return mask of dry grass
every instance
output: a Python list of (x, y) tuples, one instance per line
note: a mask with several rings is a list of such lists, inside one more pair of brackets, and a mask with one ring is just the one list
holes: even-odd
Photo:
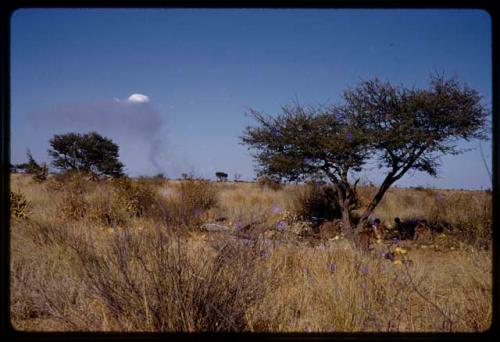
[[(13, 175), (12, 190), (23, 195), (30, 204), (28, 218), (13, 218), (11, 228), (11, 314), (13, 326), (18, 330), (41, 331), (263, 331), (273, 332), (342, 331), (483, 331), (490, 327), (492, 312), (492, 277), (491, 252), (478, 242), (491, 240), (491, 195), (483, 192), (444, 191), (442, 197), (432, 190), (391, 189), (375, 213), (389, 224), (396, 215), (403, 219), (422, 218), (449, 223), (446, 239), (454, 239), (453, 250), (444, 241), (439, 249), (409, 247), (404, 262), (399, 264), (380, 257), (381, 245), (371, 254), (362, 254), (344, 239), (324, 241), (314, 247), (289, 234), (297, 207), (297, 187), (289, 185), (277, 191), (249, 183), (212, 183), (197, 181), (134, 180), (124, 184), (62, 180), (58, 191), (53, 179), (39, 185), (23, 175)], [(238, 240), (222, 234), (204, 232), (199, 228), (203, 222), (219, 219), (236, 230), (239, 225), (259, 226), (274, 232), (275, 239)], [(365, 201), (371, 188), (361, 188), (361, 198)], [(284, 231), (276, 230), (276, 222), (287, 222)]]

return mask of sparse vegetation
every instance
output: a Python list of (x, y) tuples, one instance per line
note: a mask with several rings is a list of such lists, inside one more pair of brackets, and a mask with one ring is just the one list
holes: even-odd
[(273, 190), (279, 190), (282, 188), (282, 184), (277, 180), (265, 175), (264, 175), (257, 178), (257, 183), (262, 189), (267, 188)]
[[(376, 78), (362, 82), (354, 88), (343, 92), (341, 104), (321, 107), (303, 106), (298, 103), (282, 107), (280, 114), (273, 116), (250, 109), (250, 114), (256, 121), (256, 126), (247, 126), (240, 141), (249, 147), (258, 166), (258, 175), (271, 177), (275, 179), (292, 181), (313, 179), (319, 177), (324, 178), (334, 185), (344, 227), (351, 227), (348, 232), (355, 238), (381, 201), (389, 188), (411, 170), (423, 172), (436, 177), (442, 155), (463, 153), (457, 144), (457, 140), (486, 139), (486, 119), (489, 111), (482, 103), (478, 92), (455, 79), (448, 79), (441, 75), (431, 75), (428, 87), (424, 89), (410, 88), (383, 82)], [(353, 213), (358, 207), (357, 185), (360, 179), (355, 174), (364, 169), (369, 159), (376, 161), (380, 169), (384, 170), (384, 179), (358, 219), (354, 220)]]
[[(325, 184), (295, 185), (288, 184), (272, 191), (255, 183), (220, 183), (194, 179), (190, 180), (157, 182), (146, 179), (89, 180), (77, 172), (49, 177), (48, 181), (40, 184), (31, 182), (28, 175), (16, 174), (11, 176), (11, 319), (15, 329), (33, 331), (216, 331), (320, 332), (383, 331), (482, 331), (489, 328), (492, 317), (491, 206), (492, 194), (487, 192), (439, 190), (389, 189), (374, 213), (389, 227), (397, 215), (403, 220), (426, 219), (431, 227), (440, 224), (444, 227), (440, 233), (433, 233), (433, 243), (420, 244), (404, 240), (398, 247), (389, 240), (374, 245), (372, 252), (363, 254), (342, 236), (322, 240), (311, 228), (310, 218), (325, 209), (322, 197), (329, 193)], [(235, 234), (211, 233), (199, 229), (203, 223), (216, 221)], [(376, 188), (359, 186), (361, 205), (369, 201)], [(326, 219), (336, 218), (334, 209)], [(381, 253), (391, 253), (392, 261)], [(246, 238), (234, 238), (241, 233)]]

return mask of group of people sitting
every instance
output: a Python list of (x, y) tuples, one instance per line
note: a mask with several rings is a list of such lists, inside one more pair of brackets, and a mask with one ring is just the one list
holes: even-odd
[(400, 218), (396, 217), (394, 221), (394, 227), (389, 227), (385, 226), (378, 218), (374, 219), (371, 227), (368, 227), (368, 233), (372, 234), (372, 238), (379, 240), (390, 239), (396, 238), (400, 240), (418, 240), (425, 236), (426, 238), (431, 233), (426, 220), (414, 220), (402, 222)]

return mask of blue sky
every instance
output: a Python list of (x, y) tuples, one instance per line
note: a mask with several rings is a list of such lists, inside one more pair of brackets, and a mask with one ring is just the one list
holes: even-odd
[[(12, 163), (25, 161), (27, 147), (39, 161), (47, 160), (48, 141), (54, 134), (95, 130), (119, 143), (121, 159), (130, 175), (163, 173), (174, 178), (185, 172), (212, 179), (216, 171), (242, 174), (244, 179), (254, 179), (253, 161), (246, 147), (239, 145), (239, 138), (245, 126), (253, 122), (245, 113), (249, 107), (274, 115), (279, 113), (280, 107), (297, 99), (303, 104), (338, 103), (343, 89), (375, 76), (387, 81), (408, 86), (425, 87), (430, 73), (437, 71), (458, 78), (479, 91), (485, 104), (491, 108), (491, 23), (488, 13), (477, 10), (301, 10), (243, 9), (221, 10), (171, 9), (167, 10), (115, 9), (28, 9), (15, 11), (11, 20), (11, 73)], [(420, 173), (408, 174), (398, 182), (399, 186), (423, 185), (444, 188), (489, 188), (491, 183), (478, 149), (478, 141), (460, 144), (473, 150), (460, 156), (444, 157), (438, 179)], [(368, 168), (361, 175), (363, 180), (379, 183), (383, 176), (379, 169)], [(491, 141), (482, 142), (482, 149), (491, 170)], [(144, 94), (148, 102), (127, 101), (131, 94)]]

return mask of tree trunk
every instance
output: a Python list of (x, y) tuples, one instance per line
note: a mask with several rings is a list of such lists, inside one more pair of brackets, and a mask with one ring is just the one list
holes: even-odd
[(373, 212), (376, 207), (380, 202), (386, 192), (390, 187), (395, 180), (391, 177), (384, 180), (378, 191), (363, 213), (355, 229), (356, 236), (359, 231), (360, 231), (362, 227), (366, 222), (368, 218)]
[(350, 213), (349, 205), (344, 201), (340, 203), (341, 205), (341, 212), (342, 218), (341, 216), (342, 224), (342, 232), (345, 236), (353, 238), (353, 232), (351, 212)]

